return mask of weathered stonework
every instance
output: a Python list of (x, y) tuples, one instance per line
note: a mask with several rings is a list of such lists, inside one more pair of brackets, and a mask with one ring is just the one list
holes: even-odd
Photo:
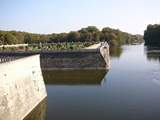
[(23, 119), (47, 96), (40, 66), (39, 54), (38, 55), (32, 56), (17, 60), (10, 62), (0, 64), (0, 120), (21, 120)]
[[(48, 69), (46, 70), (53, 69), (51, 70), (58, 69), (99, 69), (103, 68), (105, 69), (106, 64), (99, 50), (94, 50), (90, 51), (86, 50), (87, 51), (81, 51), (69, 53), (70, 52), (63, 53), (62, 55), (62, 53), (58, 55), (53, 55), (53, 54), (49, 56), (45, 56), (41, 58), (41, 65), (42, 69)], [(70, 54), (71, 54), (73, 55), (71, 56)]]
[(109, 51), (109, 47), (107, 43), (103, 43), (102, 45), (95, 49), (85, 49), (69, 51), (50, 51), (32, 52), (26, 52), (0, 53), (0, 61), (1, 63), (15, 59), (36, 54), (40, 54), (41, 60), (40, 58), (41, 67), (44, 71), (44, 69), (50, 70), (49, 69), (53, 70), (70, 69), (106, 69), (110, 69)]

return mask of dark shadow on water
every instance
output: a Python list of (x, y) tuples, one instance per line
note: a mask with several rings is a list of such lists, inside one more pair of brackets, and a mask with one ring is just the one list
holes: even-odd
[(152, 60), (157, 61), (157, 59), (160, 63), (160, 47), (152, 47), (146, 46), (145, 49), (145, 51), (147, 58), (149, 61), (154, 61)]
[(106, 75), (107, 71), (105, 70), (42, 70), (43, 76), (46, 84), (49, 85), (101, 85), (102, 82), (105, 75)]

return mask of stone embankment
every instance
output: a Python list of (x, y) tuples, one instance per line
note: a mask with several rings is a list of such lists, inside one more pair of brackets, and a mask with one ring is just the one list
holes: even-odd
[(0, 120), (22, 120), (47, 96), (45, 87), (44, 83), (40, 66), (40, 62), (39, 55), (35, 55), (33, 56), (27, 57), (13, 61), (0, 64), (0, 113)]

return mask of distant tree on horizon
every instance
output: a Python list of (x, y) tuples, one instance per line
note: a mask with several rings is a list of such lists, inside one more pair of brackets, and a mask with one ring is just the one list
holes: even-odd
[(18, 41), (15, 36), (10, 33), (6, 33), (8, 34), (5, 34), (4, 38), (5, 38), (4, 44), (17, 44), (18, 42)]
[(72, 31), (68, 33), (61, 33), (55, 34), (57, 33), (47, 34), (36, 34), (24, 32), (10, 31), (0, 31), (0, 44), (9, 44), (26, 43), (30, 43), (28, 44), (37, 43), (47, 43), (45, 42), (52, 43), (71, 42), (95, 42), (106, 41), (112, 46), (119, 46), (125, 44), (130, 44), (136, 41), (137, 42), (143, 42), (142, 37), (138, 37), (137, 35), (132, 35), (128, 33), (120, 31), (120, 30), (107, 27), (104, 27), (101, 31), (95, 26), (89, 26), (85, 28), (81, 28), (80, 30), (76, 31)]
[(156, 24), (152, 25), (150, 24), (146, 27), (148, 28), (144, 31), (144, 35), (145, 45), (150, 46), (160, 46), (160, 24)]

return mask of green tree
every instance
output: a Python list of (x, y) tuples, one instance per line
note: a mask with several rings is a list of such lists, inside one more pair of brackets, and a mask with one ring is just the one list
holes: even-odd
[(160, 24), (155, 24), (153, 25), (148, 25), (146, 31), (145, 29), (144, 35), (145, 45), (154, 46), (160, 46)]
[(88, 26), (87, 28), (83, 28), (77, 32), (81, 33), (80, 34), (80, 41), (84, 42), (83, 41), (89, 42), (94, 41), (100, 41), (100, 32), (97, 27), (93, 26)]
[(80, 33), (78, 32), (72, 32), (74, 31), (70, 32), (67, 36), (67, 41), (70, 42), (78, 42), (80, 38)]
[(58, 42), (66, 42), (67, 40), (67, 34), (65, 33), (59, 33), (61, 34), (57, 34), (56, 39)]
[(18, 43), (24, 43), (24, 37), (23, 33), (19, 32), (16, 32), (15, 35), (16, 38)]
[(96, 42), (100, 41), (101, 36), (101, 32), (97, 32), (93, 33), (93, 36), (94, 40), (92, 41), (98, 41)]
[(99, 31), (99, 29), (97, 27), (93, 26), (87, 26), (89, 27), (85, 28), (87, 32), (94, 33), (100, 32)]
[(0, 45), (4, 44), (5, 39), (4, 36), (0, 36)]
[(31, 43), (32, 41), (31, 35), (29, 34), (25, 34), (24, 37), (24, 43)]
[(17, 44), (18, 41), (17, 40), (15, 36), (10, 33), (7, 33), (5, 36), (5, 40), (4, 44)]

